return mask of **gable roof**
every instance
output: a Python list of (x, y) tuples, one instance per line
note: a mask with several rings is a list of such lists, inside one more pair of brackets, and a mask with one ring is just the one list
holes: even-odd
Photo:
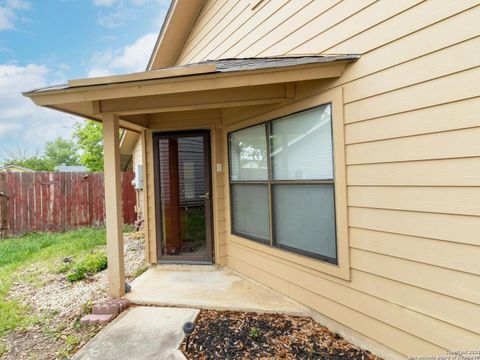
[(3, 171), (13, 171), (30, 172), (36, 172), (33, 170), (28, 168), (13, 164), (6, 164), (8, 165), (0, 166), (0, 172)]
[(146, 70), (154, 70), (175, 65), (179, 52), (183, 45), (193, 25), (206, 1), (207, 0), (172, 0), (149, 61)]

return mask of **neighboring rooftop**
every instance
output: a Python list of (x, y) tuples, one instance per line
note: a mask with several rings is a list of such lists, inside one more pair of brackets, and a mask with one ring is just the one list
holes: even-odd
[(61, 166), (57, 166), (53, 169), (57, 172), (86, 172), (89, 170), (84, 166), (75, 166), (59, 165)]
[(35, 172), (34, 170), (24, 167), (13, 164), (9, 164), (1, 166), (0, 167), (0, 172), (4, 172), (8, 171), (15, 172)]

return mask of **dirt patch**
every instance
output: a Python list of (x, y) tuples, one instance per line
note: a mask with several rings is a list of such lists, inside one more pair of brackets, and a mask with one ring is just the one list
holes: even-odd
[(15, 360), (18, 359), (36, 359), (47, 360), (64, 359), (70, 355), (87, 342), (101, 330), (104, 326), (79, 326), (78, 320), (83, 313), (79, 311), (68, 317), (54, 318), (56, 317), (44, 318), (36, 324), (24, 330), (19, 330), (11, 332), (3, 339), (8, 351), (1, 359)]
[(333, 360), (381, 360), (378, 357), (351, 344), (310, 318), (289, 316), (280, 314), (263, 314), (239, 312), (202, 310), (197, 320), (194, 332), (181, 346), (182, 351), (188, 359), (197, 359), (201, 360), (212, 359), (298, 359)]
[[(19, 301), (31, 310), (30, 316), (35, 318), (34, 324), (26, 329), (17, 329), (0, 340), (9, 351), (1, 359), (15, 360), (26, 359), (54, 359), (63, 358), (72, 354), (95, 335), (102, 328), (98, 326), (79, 326), (79, 319), (84, 314), (90, 312), (92, 305), (108, 299), (108, 282), (107, 271), (103, 271), (73, 284), (66, 280), (66, 275), (57, 273), (54, 269), (60, 266), (63, 259), (58, 259), (58, 263), (49, 268), (36, 265), (27, 268), (16, 274), (16, 279), (8, 295), (8, 299), (14, 299)], [(139, 274), (139, 270), (146, 266), (144, 259), (144, 241), (141, 236), (125, 236), (125, 268), (126, 276), (129, 282)], [(98, 250), (106, 247), (99, 247)]]

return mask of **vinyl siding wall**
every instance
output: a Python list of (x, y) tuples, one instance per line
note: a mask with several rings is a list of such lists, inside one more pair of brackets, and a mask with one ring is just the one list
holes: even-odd
[[(440, 354), (447, 350), (479, 349), (480, 343), (480, 115), (480, 1), (408, 0), (353, 0), (291, 1), (263, 0), (254, 10), (248, 0), (208, 0), (202, 10), (178, 58), (178, 64), (221, 58), (316, 54), (361, 53), (361, 60), (348, 66), (342, 78), (324, 82), (323, 91), (343, 87), (351, 279), (347, 281), (288, 261), (258, 247), (242, 245), (226, 233), (226, 262), (232, 268), (288, 295), (346, 326), (402, 354)], [(223, 122), (233, 121), (239, 115), (232, 111), (223, 113)], [(221, 206), (224, 210), (229, 205), (226, 200)]]

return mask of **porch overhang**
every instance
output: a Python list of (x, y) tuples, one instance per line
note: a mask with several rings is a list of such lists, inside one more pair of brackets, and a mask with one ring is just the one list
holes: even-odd
[(154, 113), (248, 106), (279, 103), (295, 97), (295, 83), (316, 80), (337, 78), (342, 75), (347, 64), (358, 59), (360, 55), (324, 55), (316, 56), (245, 59), (227, 59), (123, 75), (74, 80), (69, 81), (68, 84), (40, 89), (24, 93), (38, 105), (95, 120), (102, 121), (102, 113), (114, 113), (119, 116), (120, 126), (127, 129), (137, 131), (148, 127), (148, 115)]
[[(325, 86), (325, 80), (338, 78), (343, 74), (348, 63), (358, 59), (359, 55), (325, 55), (319, 56), (219, 60), (124, 75), (88, 79), (72, 80), (68, 84), (31, 91), (23, 94), (39, 105), (87, 118), (103, 122), (106, 226), (108, 266), (108, 272), (111, 296), (120, 297), (125, 293), (125, 278), (123, 250), (121, 188), (120, 183), (120, 149), (119, 128), (140, 132), (143, 144), (147, 142), (146, 132), (151, 130), (156, 118), (161, 117), (166, 113), (190, 112), (210, 109), (215, 112), (219, 110), (225, 111), (229, 108), (234, 111), (256, 106), (275, 106), (294, 102), (300, 95), (305, 96), (305, 85), (318, 91), (318, 86)], [(144, 196), (146, 202), (150, 193), (146, 189)], [(146, 155), (144, 146), (142, 157), (145, 164)], [(148, 177), (144, 167), (144, 178)]]

